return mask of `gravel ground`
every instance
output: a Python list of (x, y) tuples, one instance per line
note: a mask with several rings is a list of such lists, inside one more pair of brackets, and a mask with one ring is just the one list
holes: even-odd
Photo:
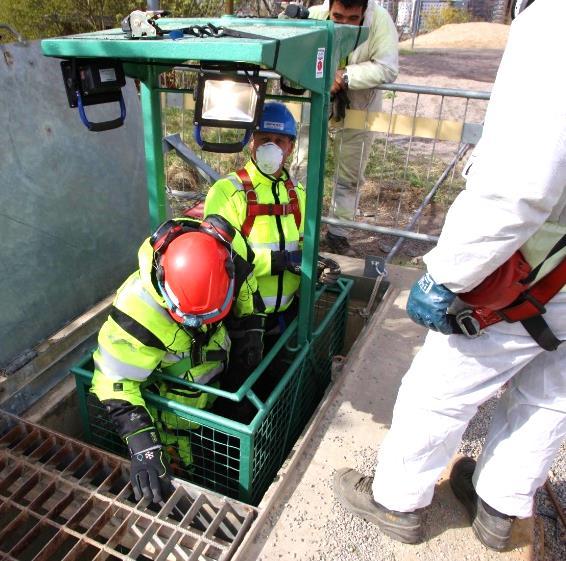
[[(558, 561), (566, 559), (566, 530), (559, 520), (554, 504), (552, 503), (546, 490), (541, 486), (535, 497), (535, 561)], [(479, 456), (491, 418), (498, 400), (494, 398), (484, 404), (470, 423), (464, 435), (459, 452), (475, 458)], [(550, 471), (548, 479), (563, 509), (566, 504), (566, 442), (563, 442), (558, 454)]]
[[(376, 561), (375, 553), (379, 550), (379, 561), (398, 561), (403, 558), (398, 544), (383, 536), (375, 526), (353, 516), (335, 501), (334, 512), (330, 515), (323, 529), (323, 539), (326, 553), (317, 552), (316, 557), (304, 557), (304, 561)], [(566, 559), (566, 531), (558, 519), (558, 515), (546, 491), (541, 487), (535, 498), (535, 526), (534, 561), (560, 561)], [(481, 450), (498, 398), (493, 398), (484, 404), (470, 423), (465, 433), (458, 453), (477, 458)], [(562, 446), (549, 474), (549, 479), (557, 496), (562, 504), (566, 504), (566, 442)], [(437, 491), (432, 505), (423, 512), (425, 527), (432, 525), (432, 520), (438, 525), (448, 528), (452, 525), (451, 515), (442, 505), (442, 499)], [(357, 452), (350, 462), (353, 467), (362, 473), (371, 474), (374, 469), (376, 458), (376, 450), (370, 446)], [(461, 553), (460, 561), (477, 561), (477, 557), (469, 557), (464, 547)], [(419, 552), (415, 550), (416, 558), (428, 559), (427, 550)], [(330, 488), (333, 483), (329, 478), (324, 484)], [(439, 525), (438, 517), (446, 518)]]

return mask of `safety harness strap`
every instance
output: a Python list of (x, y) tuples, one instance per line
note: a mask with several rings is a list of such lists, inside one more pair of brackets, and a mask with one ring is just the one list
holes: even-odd
[(562, 342), (562, 341), (556, 338), (556, 337), (542, 316), (543, 315), (537, 315), (522, 321), (521, 322), (529, 334), (537, 343), (540, 347), (548, 351), (555, 351)]
[(287, 204), (255, 204), (248, 208), (247, 216), (251, 216), (255, 218), (256, 216), (267, 215), (275, 215), (284, 216), (295, 212), (299, 207), (298, 203), (289, 203)]
[(169, 366), (162, 368), (161, 372), (170, 376), (179, 377), (183, 375), (194, 366), (196, 366), (208, 362), (226, 362), (228, 358), (228, 353), (222, 349), (217, 350), (210, 350), (202, 352), (199, 360), (195, 362), (193, 357), (186, 357)]
[(290, 214), (294, 215), (296, 225), (298, 230), (300, 230), (301, 220), (301, 213), (295, 186), (291, 179), (287, 178), (284, 183), (288, 195), (289, 203), (283, 204), (259, 204), (257, 201), (257, 195), (250, 177), (246, 169), (243, 168), (236, 171), (237, 174), (244, 188), (247, 206), (246, 211), (246, 218), (242, 226), (242, 234), (247, 238), (252, 230), (256, 216), (285, 216)]
[(523, 293), (519, 297), (512, 305), (497, 311), (480, 307), (473, 309), (472, 314), (477, 320), (481, 329), (502, 321), (510, 323), (521, 322), (532, 337), (541, 347), (547, 350), (555, 350), (562, 341), (558, 340), (554, 335), (542, 317), (546, 311), (545, 304), (553, 298), (566, 284), (566, 258), (557, 267)]

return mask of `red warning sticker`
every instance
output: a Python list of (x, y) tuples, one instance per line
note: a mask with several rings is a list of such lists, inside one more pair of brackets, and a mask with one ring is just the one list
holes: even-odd
[(325, 52), (325, 48), (320, 48), (317, 50), (316, 67), (316, 78), (322, 78), (324, 73), (324, 64)]

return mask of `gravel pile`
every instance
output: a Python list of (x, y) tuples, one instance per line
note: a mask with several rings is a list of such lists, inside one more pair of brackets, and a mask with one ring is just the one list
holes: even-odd
[[(452, 24), (448, 24), (430, 32), (416, 37), (414, 43), (414, 48), (436, 48), (475, 49), (503, 49), (507, 41), (509, 29), (508, 25), (484, 22), (469, 22), (471, 23)], [(400, 49), (410, 49), (412, 41), (409, 39), (400, 43)]]

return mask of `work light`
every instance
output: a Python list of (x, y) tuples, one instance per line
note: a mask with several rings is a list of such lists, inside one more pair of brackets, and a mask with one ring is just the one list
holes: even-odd
[[(194, 120), (195, 128), (195, 139), (202, 148), (207, 151), (228, 153), (241, 151), (249, 140), (253, 131), (256, 127), (262, 110), (266, 91), (267, 79), (247, 73), (241, 74), (232, 73), (224, 74), (217, 72), (199, 72), (196, 94), (195, 116)], [(239, 142), (231, 143), (214, 143), (203, 140), (201, 134), (202, 127), (241, 129), (245, 130), (244, 138)]]

